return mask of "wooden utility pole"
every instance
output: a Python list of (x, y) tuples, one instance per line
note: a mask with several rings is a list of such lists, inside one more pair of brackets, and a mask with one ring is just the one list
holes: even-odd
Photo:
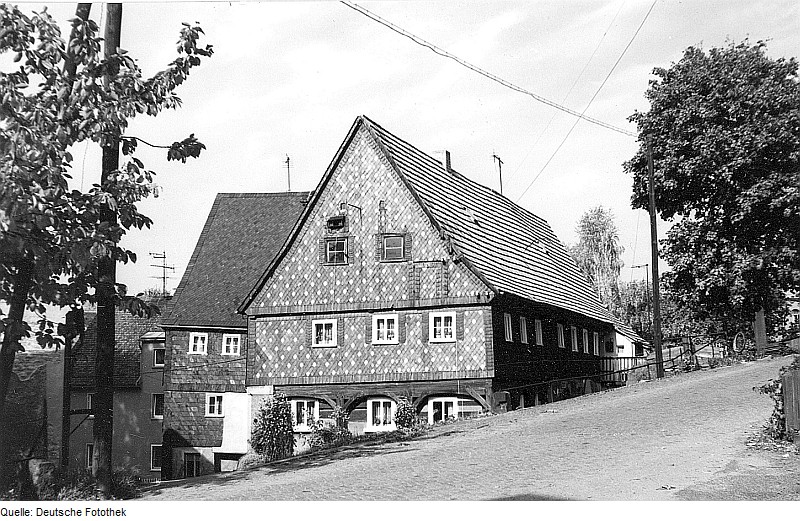
[[(112, 494), (113, 388), (113, 378), (115, 339), (115, 301), (116, 267), (114, 259), (109, 256), (105, 256), (100, 259), (98, 268), (97, 303), (97, 321), (96, 392), (93, 404), (94, 408), (93, 437), (94, 442), (93, 465), (93, 474), (97, 482), (98, 491), (109, 499)], [(106, 135), (102, 142), (102, 174), (101, 185), (105, 186), (110, 176), (119, 166), (119, 146), (120, 128), (112, 123), (105, 128)], [(107, 3), (104, 55), (106, 59), (117, 53), (120, 43), (122, 3)], [(116, 226), (117, 217), (115, 211), (107, 208), (100, 213), (101, 222), (108, 223), (110, 227)], [(108, 91), (111, 87), (113, 70), (105, 74), (104, 85)]]
[(649, 207), (651, 234), (651, 245), (652, 257), (651, 264), (653, 279), (653, 338), (656, 361), (656, 374), (657, 378), (664, 378), (663, 356), (661, 342), (661, 329), (660, 296), (658, 261), (659, 257), (654, 189), (654, 172), (651, 137), (647, 136), (646, 140), (647, 148), (648, 168), (649, 184), (648, 182), (649, 200)]
[[(60, 465), (61, 472), (63, 476), (67, 475), (69, 463), (69, 440), (71, 428), (71, 396), (72, 350), (73, 339), (78, 335), (78, 331), (72, 331), (70, 336), (65, 339), (63, 371), (62, 422)], [(74, 81), (77, 65), (72, 54), (70, 44), (68, 50), (64, 68), (69, 78), (70, 82)], [(85, 22), (89, 17), (92, 3), (79, 3), (76, 9), (75, 16)], [(77, 38), (77, 29), (73, 28), (70, 39), (70, 43)], [(80, 321), (81, 332), (83, 327), (82, 310), (80, 310)], [(73, 310), (73, 316), (77, 316), (78, 312)]]

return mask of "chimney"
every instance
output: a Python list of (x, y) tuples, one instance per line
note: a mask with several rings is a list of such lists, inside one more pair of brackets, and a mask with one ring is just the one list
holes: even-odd
[(449, 150), (438, 150), (433, 152), (433, 156), (439, 161), (448, 173), (452, 172), (451, 163), (451, 156)]

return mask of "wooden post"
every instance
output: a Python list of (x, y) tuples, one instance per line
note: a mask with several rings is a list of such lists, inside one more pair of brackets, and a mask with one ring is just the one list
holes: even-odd
[[(102, 257), (99, 262), (98, 270), (97, 301), (97, 318), (96, 390), (94, 404), (93, 440), (94, 444), (93, 474), (97, 482), (98, 491), (107, 499), (111, 497), (112, 477), (113, 403), (113, 377), (115, 338), (115, 300), (116, 268), (115, 261), (110, 257)], [(101, 186), (108, 182), (111, 173), (118, 169), (119, 161), (119, 127), (113, 124), (104, 129), (107, 133), (102, 145), (102, 173)], [(107, 59), (117, 53), (120, 43), (122, 4), (109, 2), (107, 9), (105, 36), (105, 55)], [(100, 214), (101, 222), (107, 223), (112, 227), (117, 223), (116, 211), (109, 209), (103, 209)], [(107, 73), (104, 79), (106, 89), (110, 85), (111, 79)]]
[(756, 353), (759, 358), (763, 357), (767, 341), (765, 318), (765, 313), (763, 308), (756, 313), (754, 322), (753, 323), (754, 332), (756, 347)]
[(657, 378), (664, 378), (663, 354), (661, 350), (661, 325), (660, 302), (659, 273), (658, 265), (659, 259), (657, 229), (654, 188), (654, 172), (651, 137), (648, 135), (646, 139), (647, 149), (649, 181), (649, 207), (651, 234), (651, 264), (653, 279), (653, 323), (654, 327), (653, 336), (654, 345), (656, 352), (656, 368)]

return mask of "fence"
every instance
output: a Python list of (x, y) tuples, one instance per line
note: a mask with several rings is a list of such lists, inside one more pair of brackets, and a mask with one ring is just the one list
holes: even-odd
[(782, 383), (784, 406), (787, 434), (796, 431), (800, 431), (800, 370), (790, 370), (781, 377)]
[(601, 360), (601, 381), (605, 383), (610, 383), (623, 384), (627, 382), (628, 372), (636, 367), (645, 365), (647, 360), (643, 357), (603, 357)]

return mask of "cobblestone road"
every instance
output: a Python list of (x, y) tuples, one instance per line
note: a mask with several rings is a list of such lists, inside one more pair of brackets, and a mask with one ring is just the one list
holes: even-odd
[[(669, 378), (487, 418), (462, 422), (436, 429), (426, 438), (374, 447), (351, 448), (332, 454), (298, 459), (275, 466), (166, 484), (149, 492), (145, 499), (195, 500), (426, 500), (545, 499), (652, 500), (713, 498), (708, 488), (727, 474), (741, 473), (742, 469), (769, 468), (785, 475), (785, 470), (774, 464), (778, 457), (748, 450), (745, 444), (748, 434), (758, 429), (771, 413), (771, 400), (751, 389), (777, 376), (778, 368), (789, 363), (790, 357), (755, 362)], [(780, 499), (800, 499), (800, 475), (781, 490)]]

